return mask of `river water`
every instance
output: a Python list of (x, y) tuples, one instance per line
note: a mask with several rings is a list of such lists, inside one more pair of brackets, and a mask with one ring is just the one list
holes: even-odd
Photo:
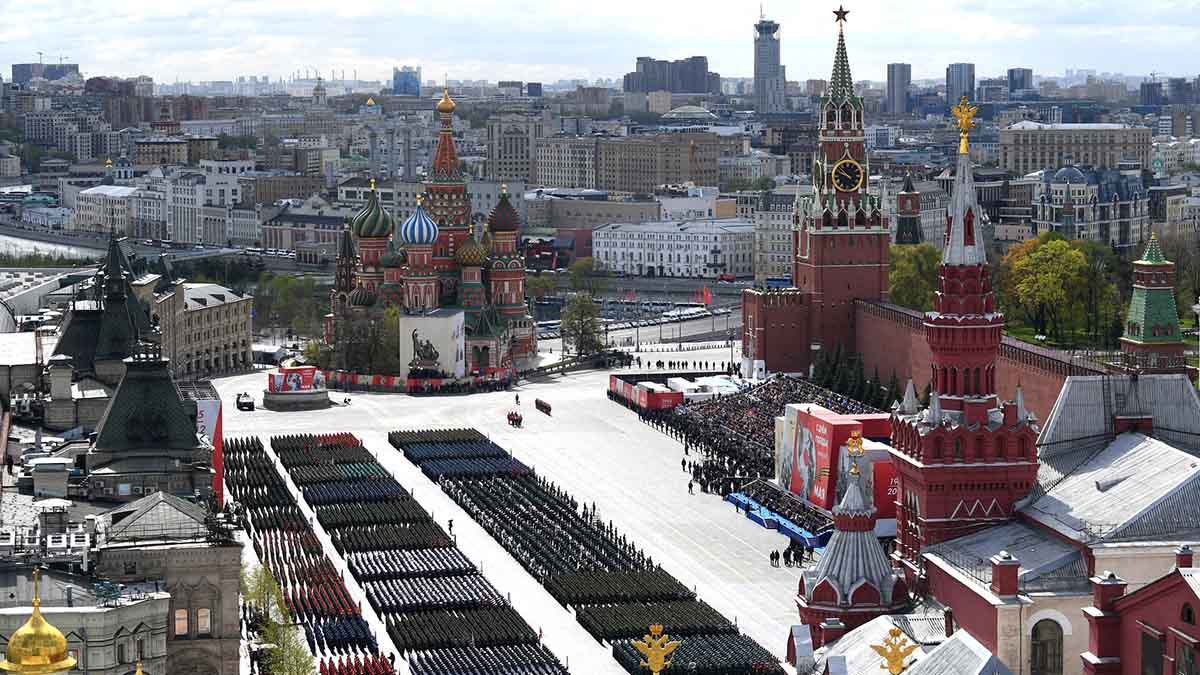
[(77, 259), (93, 259), (102, 256), (104, 251), (98, 248), (85, 248), (68, 244), (45, 242), (26, 239), (0, 234), (0, 254), (21, 255), (36, 253), (47, 255), (55, 255)]

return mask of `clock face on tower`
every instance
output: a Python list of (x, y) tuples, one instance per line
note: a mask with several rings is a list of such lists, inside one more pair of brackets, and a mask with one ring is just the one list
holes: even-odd
[(856, 161), (852, 159), (843, 159), (835, 164), (832, 170), (832, 181), (835, 188), (842, 192), (853, 192), (858, 190), (862, 185), (864, 178), (864, 172), (862, 166)]

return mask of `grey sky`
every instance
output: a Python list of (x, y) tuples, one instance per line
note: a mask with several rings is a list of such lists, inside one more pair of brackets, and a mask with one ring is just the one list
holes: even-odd
[[(620, 77), (640, 54), (664, 59), (707, 54), (712, 69), (728, 77), (752, 74), (752, 25), (758, 18), (759, 3), (746, 0), (608, 0), (604, 1), (460, 0), (456, 2), (286, 0), (196, 1), (185, 0), (113, 0), (109, 2), (0, 0), (0, 64), (7, 79), (9, 63), (35, 61), (39, 49), (48, 63), (65, 56), (89, 74), (152, 75), (157, 81), (226, 79), (253, 74), (284, 75), (305, 67), (358, 73), (363, 80), (389, 77), (393, 65), (421, 65), (425, 78), (514, 79), (551, 82), (561, 78)], [(1088, 0), (1054, 3), (1043, 0), (970, 0), (954, 3), (929, 0), (851, 0), (846, 34), (854, 78), (884, 80), (887, 62), (912, 62), (914, 79), (941, 77), (948, 62), (975, 62), (977, 77), (999, 74), (1012, 65), (1031, 67), (1039, 74), (1060, 74), (1068, 67), (1137, 74), (1153, 71), (1193, 76), (1200, 74), (1200, 0), (1142, 0), (1136, 3)], [(783, 25), (783, 58), (790, 80), (829, 76), (836, 31), (830, 2), (768, 0), (765, 14)]]

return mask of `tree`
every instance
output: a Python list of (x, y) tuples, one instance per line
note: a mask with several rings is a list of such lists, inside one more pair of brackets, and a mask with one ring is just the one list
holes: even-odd
[(564, 353), (572, 349), (577, 356), (584, 356), (600, 351), (601, 345), (599, 310), (591, 296), (583, 293), (575, 293), (568, 301), (561, 314), (560, 332), (562, 336)]
[(1109, 245), (1093, 240), (1072, 241), (1072, 246), (1085, 255), (1086, 263), (1081, 275), (1081, 282), (1074, 291), (1077, 297), (1073, 304), (1078, 318), (1089, 341), (1093, 346), (1110, 347), (1107, 339), (1112, 316), (1121, 314), (1120, 296), (1112, 275), (1119, 267), (1118, 257)]
[(938, 281), (938, 274), (941, 256), (937, 249), (927, 243), (914, 246), (891, 246), (889, 254), (889, 298), (896, 304), (922, 312), (931, 310)]
[(1042, 244), (1020, 260), (1013, 270), (1016, 279), (1014, 287), (1016, 298), (1031, 319), (1033, 327), (1041, 334), (1052, 333), (1059, 341), (1064, 337), (1065, 320), (1069, 314), (1071, 293), (1081, 282), (1087, 266), (1086, 256), (1080, 251), (1075, 249), (1066, 241), (1059, 239)]
[(603, 291), (607, 284), (602, 274), (602, 265), (590, 257), (581, 257), (571, 264), (568, 271), (571, 287), (575, 291), (585, 293), (593, 297)]
[(528, 277), (526, 283), (526, 288), (530, 296), (538, 300), (542, 299), (547, 296), (556, 293), (558, 288), (557, 280), (553, 274), (544, 274), (536, 276)]

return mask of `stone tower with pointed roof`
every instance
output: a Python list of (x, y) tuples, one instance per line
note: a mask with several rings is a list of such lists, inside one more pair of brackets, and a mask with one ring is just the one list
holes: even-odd
[(895, 243), (899, 245), (916, 245), (923, 242), (923, 234), (921, 224), (920, 192), (915, 188), (910, 174), (906, 174), (903, 186), (897, 196), (896, 225)]
[(1122, 365), (1132, 370), (1145, 373), (1186, 373), (1185, 346), (1177, 312), (1174, 283), (1175, 265), (1164, 257), (1156, 236), (1152, 235), (1141, 259), (1133, 262), (1134, 273), (1133, 290), (1121, 339)]
[(438, 226), (438, 237), (432, 246), (432, 266), (438, 277), (440, 305), (451, 305), (456, 302), (459, 276), (455, 258), (456, 249), (468, 237), (472, 216), (470, 202), (461, 170), (453, 135), (453, 119), (456, 106), (446, 87), (436, 107), (440, 126), (437, 143), (429, 178), (424, 184), (425, 192), (424, 208), (429, 218)]
[(995, 306), (984, 242), (978, 231), (979, 214), (966, 138), (973, 112), (963, 107), (962, 140), (933, 310), (925, 314), (924, 328), (931, 355), (932, 390), (928, 408), (919, 412), (910, 397), (892, 413), (892, 454), (898, 477), (897, 528), (897, 555), (911, 578), (921, 576), (920, 553), (922, 547), (1004, 521), (1012, 516), (1014, 504), (1029, 492), (1038, 471), (1035, 444), (1039, 428), (1025, 408), (1019, 386), (1016, 402), (1001, 402), (996, 392), (996, 366), (1005, 318)]
[(866, 501), (861, 487), (855, 447), (861, 452), (862, 435), (856, 432), (848, 443), (852, 463), (842, 500), (833, 510), (835, 529), (817, 566), (804, 571), (801, 576), (797, 601), (802, 622), (810, 627), (815, 648), (834, 641), (843, 634), (881, 615), (903, 612), (909, 605), (908, 587), (904, 578), (896, 573), (874, 533), (876, 509)]
[(813, 194), (798, 196), (793, 211), (793, 240), (795, 255), (791, 280), (796, 290), (777, 292), (749, 290), (743, 293), (743, 374), (750, 375), (765, 371), (807, 372), (822, 350), (854, 349), (854, 300), (882, 300), (887, 298), (890, 230), (878, 199), (868, 193), (867, 178), (870, 172), (865, 146), (863, 98), (855, 94), (843, 28), (847, 11), (837, 10), (838, 34), (830, 86), (819, 103), (817, 148), (813, 158)]

